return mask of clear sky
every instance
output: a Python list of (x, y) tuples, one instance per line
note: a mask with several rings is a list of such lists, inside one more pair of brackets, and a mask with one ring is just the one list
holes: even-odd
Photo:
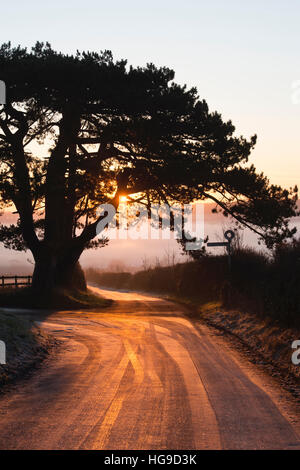
[(300, 79), (299, 51), (300, 47), (300, 0), (256, 0), (252, 1), (224, 0), (161, 0), (143, 1), (131, 0), (103, 1), (99, 0), (79, 1), (53, 0), (49, 2), (16, 0), (1, 4), (1, 19), (0, 42), (11, 40), (15, 44), (31, 46), (37, 40), (49, 41), (53, 47), (72, 53), (77, 49), (112, 50), (116, 58), (127, 58), (130, 64), (141, 65), (151, 61), (158, 65), (166, 65), (175, 69), (177, 82), (197, 86), (201, 98), (205, 98), (212, 109), (220, 111), (226, 119), (232, 119), (239, 133), (249, 136), (258, 133), (258, 143), (252, 160), (259, 170), (263, 170), (273, 182), (288, 186), (296, 183), (300, 185), (300, 92), (297, 105), (292, 102), (292, 84)]
[[(289, 186), (300, 183), (300, 63), (299, 59), (300, 41), (300, 0), (180, 0), (153, 0), (148, 2), (139, 0), (119, 0), (103, 1), (99, 0), (79, 1), (53, 0), (46, 2), (31, 0), (15, 0), (1, 4), (0, 43), (11, 40), (14, 45), (20, 44), (30, 47), (37, 41), (49, 41), (54, 48), (67, 52), (110, 49), (116, 58), (126, 58), (131, 65), (145, 65), (148, 61), (175, 69), (177, 82), (197, 87), (201, 98), (205, 98), (211, 109), (222, 112), (224, 119), (231, 119), (237, 128), (237, 133), (247, 136), (258, 133), (258, 143), (251, 160), (260, 171), (264, 171), (274, 183)], [(100, 251), (102, 257), (106, 252), (108, 258), (119, 257), (120, 252), (114, 244)], [(132, 255), (128, 245), (128, 257)], [(291, 89), (294, 83), (298, 90)]]

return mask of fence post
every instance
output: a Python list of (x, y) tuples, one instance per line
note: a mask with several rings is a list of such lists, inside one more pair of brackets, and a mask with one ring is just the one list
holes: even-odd
[(2, 286), (4, 289), (5, 282), (5, 278), (6, 277), (2, 276)]
[(18, 278), (19, 277), (15, 276), (15, 287), (18, 288)]

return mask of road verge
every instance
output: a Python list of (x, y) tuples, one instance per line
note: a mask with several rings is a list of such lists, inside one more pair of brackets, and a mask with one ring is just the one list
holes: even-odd
[(38, 367), (49, 354), (59, 343), (56, 339), (42, 331), (39, 327), (34, 324), (33, 320), (21, 315), (17, 315), (7, 310), (0, 310), (0, 338), (2, 346), (5, 345), (5, 354), (2, 353), (2, 363), (5, 356), (5, 364), (0, 364), (0, 394), (4, 391), (7, 385), (28, 374)]

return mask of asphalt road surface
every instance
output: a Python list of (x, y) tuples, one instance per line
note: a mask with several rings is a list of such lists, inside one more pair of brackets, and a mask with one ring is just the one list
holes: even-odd
[(101, 294), (116, 300), (113, 306), (101, 312), (58, 312), (40, 320), (39, 324), (62, 341), (62, 346), (31, 377), (16, 385), (0, 398), (0, 449), (217, 449), (300, 449), (299, 418), (289, 406), (289, 398), (243, 357), (229, 346), (219, 333), (203, 325), (194, 325), (182, 315), (181, 306), (144, 295), (98, 290)]

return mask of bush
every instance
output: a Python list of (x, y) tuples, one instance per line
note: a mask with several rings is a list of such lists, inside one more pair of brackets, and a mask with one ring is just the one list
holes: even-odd
[(300, 324), (300, 240), (288, 244), (284, 244), (276, 248), (272, 262), (268, 280), (266, 287), (265, 308), (267, 313), (281, 322), (291, 326)]

